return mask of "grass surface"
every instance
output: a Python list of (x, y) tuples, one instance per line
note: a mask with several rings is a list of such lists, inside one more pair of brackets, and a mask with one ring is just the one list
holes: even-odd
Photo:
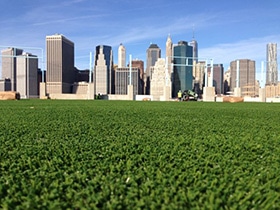
[(19, 100), (21, 101), (0, 101), (0, 208), (5, 209), (147, 209), (280, 209), (280, 136), (279, 132), (280, 104), (256, 103), (235, 103), (169, 102), (102, 101)]

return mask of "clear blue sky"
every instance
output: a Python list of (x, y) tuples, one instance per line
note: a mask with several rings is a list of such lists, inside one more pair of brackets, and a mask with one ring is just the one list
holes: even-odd
[(75, 43), (75, 66), (80, 69), (85, 69), (89, 67), (89, 52), (94, 50), (96, 46), (101, 44), (113, 46), (114, 62), (117, 63), (117, 48), (121, 42), (126, 48), (128, 61), (129, 54), (136, 58), (146, 61), (146, 50), (152, 42), (156, 44), (162, 49), (162, 57), (165, 57), (165, 43), (169, 33), (175, 44), (180, 40), (191, 41), (193, 34), (193, 25), (195, 38), (198, 43), (198, 51), (199, 57), (205, 57), (214, 59), (214, 63), (223, 63), (226, 71), (231, 61), (243, 58), (251, 59), (257, 61), (257, 72), (259, 77), (261, 62), (266, 60), (266, 44), (270, 42), (276, 42), (280, 50), (280, 0), (234, 0), (230, 1), (226, 0), (172, 0), (59, 0), (0, 0), (0, 46), (23, 46), (45, 48), (45, 36), (57, 33), (63, 34)]

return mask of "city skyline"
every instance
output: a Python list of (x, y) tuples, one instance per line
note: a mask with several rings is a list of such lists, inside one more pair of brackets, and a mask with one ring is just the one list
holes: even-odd
[(261, 61), (266, 61), (266, 43), (280, 43), (280, 29), (279, 24), (280, 18), (278, 14), (280, 7), (279, 2), (270, 0), (265, 2), (259, 0), (226, 2), (218, 0), (210, 4), (207, 0), (193, 1), (180, 0), (171, 3), (167, 0), (143, 1), (137, 1), (130, 2), (126, 0), (93, 2), (88, 0), (77, 0), (57, 2), (53, 0), (46, 2), (31, 2), (11, 0), (2, 0), (0, 5), (3, 10), (0, 15), (1, 32), (0, 41), (0, 46), (14, 46), (46, 48), (45, 37), (56, 33), (63, 34), (75, 43), (75, 66), (80, 69), (89, 68), (89, 52), (94, 52), (96, 45), (107, 45), (112, 46), (114, 62), (116, 65), (119, 44), (123, 43), (126, 48), (127, 60), (130, 53), (134, 59), (138, 58), (146, 63), (146, 51), (151, 43), (157, 44), (162, 51), (162, 57), (165, 58), (165, 44), (169, 33), (174, 44), (181, 40), (189, 42), (194, 38), (198, 43), (198, 53), (201, 58), (205, 57), (214, 59), (214, 63), (220, 63), (224, 65), (225, 71), (229, 66), (231, 61), (238, 59), (248, 59), (256, 61), (256, 78), (260, 80), (260, 71)]

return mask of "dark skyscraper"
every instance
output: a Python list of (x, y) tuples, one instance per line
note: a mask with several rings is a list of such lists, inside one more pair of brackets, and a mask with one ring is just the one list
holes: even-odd
[[(213, 85), (215, 88), (215, 93), (218, 94), (223, 94), (224, 92), (224, 69), (223, 64), (214, 64), (213, 67)], [(208, 65), (207, 70), (209, 75), (210, 75), (211, 69), (210, 65)]]
[(179, 90), (183, 91), (186, 90), (192, 90), (193, 88), (193, 72), (192, 74), (193, 68), (193, 47), (188, 45), (188, 43), (184, 41), (180, 41), (177, 45), (174, 45), (173, 50), (174, 59), (173, 60), (174, 67), (173, 70), (172, 91), (172, 97), (176, 97)]
[(161, 58), (161, 49), (155, 44), (151, 44), (147, 50), (146, 53), (147, 57), (146, 68), (146, 94), (149, 95), (150, 93), (150, 83), (151, 71), (151, 67), (153, 67), (158, 59), (159, 58)]
[(140, 85), (141, 91), (137, 94), (144, 94), (144, 62), (141, 60), (139, 60), (135, 59), (137, 60), (132, 60), (132, 67), (135, 68), (139, 68), (140, 70)]

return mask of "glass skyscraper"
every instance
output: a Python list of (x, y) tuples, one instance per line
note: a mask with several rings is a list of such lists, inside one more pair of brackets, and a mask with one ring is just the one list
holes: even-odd
[(176, 97), (179, 90), (183, 91), (186, 90), (192, 90), (193, 88), (193, 47), (188, 45), (189, 44), (185, 41), (181, 41), (176, 45), (174, 45), (173, 50), (173, 66), (172, 87), (172, 97)]

